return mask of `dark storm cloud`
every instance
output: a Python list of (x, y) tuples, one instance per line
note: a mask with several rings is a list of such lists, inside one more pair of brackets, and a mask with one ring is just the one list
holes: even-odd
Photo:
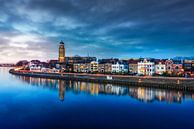
[[(142, 56), (165, 57), (179, 56), (180, 55), (185, 56), (192, 55), (191, 51), (194, 50), (194, 8), (194, 0), (162, 0), (164, 1), (148, 0), (144, 1), (140, 0), (115, 0), (117, 1), (109, 0), (54, 0), (10, 0), (9, 2), (5, 0), (0, 0), (1, 3), (0, 8), (0, 32), (5, 36), (1, 36), (0, 40), (2, 45), (12, 44), (9, 42), (4, 42), (6, 39), (6, 34), (17, 33), (17, 35), (32, 35), (37, 40), (31, 41), (27, 41), (22, 44), (27, 44), (33, 46), (37, 45), (38, 42), (42, 48), (45, 47), (48, 52), (54, 49), (47, 47), (46, 42), (56, 49), (57, 49), (57, 43), (61, 38), (65, 41), (68, 55), (77, 55), (75, 54), (85, 55), (89, 53), (94, 56), (103, 57), (119, 57), (123, 58), (128, 57), (138, 57)], [(41, 48), (36, 50), (41, 52)], [(43, 39), (44, 43), (40, 43)], [(11, 41), (15, 43), (19, 41)], [(26, 50), (31, 49), (27, 47)]]

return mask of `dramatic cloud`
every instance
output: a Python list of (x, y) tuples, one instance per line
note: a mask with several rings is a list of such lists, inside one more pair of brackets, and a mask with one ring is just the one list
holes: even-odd
[(69, 0), (6, 0), (0, 0), (0, 62), (15, 62), (20, 59), (37, 59), (46, 60), (52, 58), (57, 59), (57, 54), (58, 42), (62, 39), (65, 43), (68, 56), (78, 55), (85, 56), (88, 54), (101, 58), (116, 57), (122, 58), (139, 57), (148, 57), (167, 58), (177, 56), (193, 56), (194, 44), (194, 0), (162, 0), (164, 1), (148, 0), (144, 1), (140, 0)]

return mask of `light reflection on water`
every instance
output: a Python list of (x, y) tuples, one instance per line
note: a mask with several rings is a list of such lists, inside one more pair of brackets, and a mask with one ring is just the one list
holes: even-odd
[(189, 99), (194, 100), (194, 94), (180, 91), (167, 90), (163, 89), (158, 89), (141, 87), (133, 86), (121, 86), (110, 84), (103, 84), (86, 82), (76, 81), (72, 81), (58, 80), (52, 79), (36, 78), (20, 76), (14, 76), (18, 79), (33, 86), (41, 87), (51, 89), (58, 90), (59, 96), (60, 101), (64, 101), (66, 92), (71, 91), (75, 94), (79, 94), (81, 93), (98, 96), (99, 95), (105, 95), (124, 96), (128, 96), (134, 99), (136, 99), (142, 102), (149, 103), (156, 101), (160, 102), (173, 103), (180, 103), (185, 99)]

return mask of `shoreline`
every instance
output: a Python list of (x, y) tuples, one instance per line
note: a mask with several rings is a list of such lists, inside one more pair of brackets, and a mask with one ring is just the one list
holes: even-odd
[(8, 72), (14, 75), (25, 76), (29, 77), (44, 78), (52, 79), (69, 80), (78, 81), (93, 82), (97, 83), (114, 84), (124, 85), (137, 86), (149, 87), (153, 88), (168, 89), (186, 91), (194, 91), (194, 78), (188, 78), (168, 77), (163, 77), (143, 76), (139, 76), (119, 75), (111, 75), (97, 74), (77, 73), (43, 73), (39, 72), (23, 71), (16, 71), (13, 69), (12, 69)]

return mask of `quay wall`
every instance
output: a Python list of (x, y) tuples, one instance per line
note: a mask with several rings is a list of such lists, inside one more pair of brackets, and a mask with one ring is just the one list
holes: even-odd
[[(181, 90), (186, 91), (190, 91), (194, 92), (194, 78), (188, 78), (168, 77), (147, 77), (139, 76), (119, 75), (110, 75), (96, 74), (76, 73), (61, 73), (63, 74), (57, 73), (42, 73), (38, 72), (22, 71), (16, 71), (13, 69), (12, 68), (9, 72), (12, 74), (21, 76), (34, 77), (42, 78), (57, 79), (69, 80), (78, 81), (83, 81), (100, 83), (104, 83), (117, 84), (124, 85), (139, 86), (150, 87), (166, 89)], [(112, 78), (107, 78), (107, 76), (111, 77)]]

